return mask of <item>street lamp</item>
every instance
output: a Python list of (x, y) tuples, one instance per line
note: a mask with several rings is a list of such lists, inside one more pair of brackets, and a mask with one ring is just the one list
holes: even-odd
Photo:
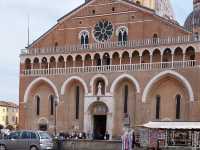
[(57, 134), (57, 127), (56, 129), (57, 123), (57, 108), (59, 101), (57, 96), (54, 96), (54, 104), (55, 108), (54, 119), (54, 131), (55, 137)]

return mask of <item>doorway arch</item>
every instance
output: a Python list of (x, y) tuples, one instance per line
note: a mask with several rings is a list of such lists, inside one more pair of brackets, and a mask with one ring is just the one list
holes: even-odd
[(96, 102), (92, 104), (91, 104), (88, 111), (89, 111), (90, 115), (92, 128), (93, 134), (93, 138), (97, 140), (104, 140), (105, 134), (107, 131), (107, 119), (108, 119), (107, 115), (109, 111), (108, 108), (105, 103), (101, 102)]

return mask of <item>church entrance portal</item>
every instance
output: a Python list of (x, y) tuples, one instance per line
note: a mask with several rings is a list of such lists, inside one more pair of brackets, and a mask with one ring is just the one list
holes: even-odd
[(39, 130), (42, 131), (47, 131), (47, 124), (39, 124)]
[(99, 140), (104, 140), (105, 135), (106, 131), (107, 116), (105, 115), (94, 115), (94, 129), (93, 133), (94, 135), (94, 139)]
[(105, 103), (97, 101), (97, 102), (92, 103), (89, 109), (90, 115), (91, 124), (90, 127), (92, 128), (90, 128), (93, 135), (93, 139), (98, 140), (104, 140), (105, 134), (108, 129), (107, 130), (108, 124), (108, 109)]

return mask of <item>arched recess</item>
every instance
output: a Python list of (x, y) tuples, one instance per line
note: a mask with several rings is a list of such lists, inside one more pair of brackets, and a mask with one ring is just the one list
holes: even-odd
[(50, 85), (58, 99), (59, 101), (59, 96), (58, 91), (56, 87), (53, 82), (49, 79), (44, 77), (41, 77), (37, 78), (31, 82), (27, 88), (26, 92), (25, 90), (24, 99), (24, 103), (28, 103), (27, 102), (29, 98), (29, 94), (31, 91), (31, 90), (34, 86), (36, 84), (42, 81), (48, 84), (49, 85)]
[(81, 55), (77, 55), (75, 59), (75, 67), (82, 67), (83, 65), (83, 59)]
[(66, 128), (66, 129), (71, 130), (72, 128), (72, 130), (76, 128), (81, 131), (83, 130), (84, 114), (84, 106), (85, 96), (88, 92), (88, 89), (86, 84), (84, 80), (77, 76), (71, 76), (64, 82), (61, 88), (61, 94), (64, 100), (63, 103), (63, 108), (65, 113), (62, 115), (64, 115), (63, 124)]
[(157, 62), (161, 62), (161, 53), (159, 49), (155, 49), (153, 52), (152, 57), (152, 61), (153, 63)]
[(106, 76), (102, 74), (98, 74), (94, 76), (93, 76), (91, 80), (90, 81), (91, 92), (93, 95), (94, 91), (94, 86), (95, 86), (94, 82), (98, 79), (103, 79), (105, 83), (105, 92), (106, 94), (106, 90), (108, 86), (108, 80)]
[(52, 56), (50, 57), (49, 68), (56, 68), (56, 60), (54, 56)]
[(112, 54), (112, 64), (115, 65), (119, 65), (120, 63), (120, 56), (118, 52), (116, 52)]
[(150, 59), (151, 55), (150, 57), (150, 52), (147, 50), (145, 50), (142, 54), (142, 63), (150, 63)]
[(187, 48), (185, 52), (185, 60), (195, 60), (196, 59), (195, 52), (195, 48), (191, 46)]
[(178, 47), (177, 47), (174, 52), (174, 61), (182, 61), (183, 59), (183, 52), (182, 48)]
[(126, 74), (124, 74), (115, 79), (111, 87), (111, 94), (113, 97), (114, 105), (114, 111), (115, 113), (114, 118), (113, 118), (115, 123), (113, 129), (113, 136), (116, 137), (117, 135), (121, 135), (123, 131), (123, 123), (125, 116), (127, 116), (128, 114), (130, 121), (130, 125), (131, 127), (135, 127), (135, 115), (136, 107), (137, 93), (141, 92), (140, 91), (140, 89), (139, 84), (135, 78), (130, 75)]
[(132, 64), (139, 64), (140, 62), (140, 55), (138, 51), (134, 51), (132, 54)]
[(38, 122), (38, 129), (42, 131), (47, 131), (49, 127), (49, 120), (47, 118), (43, 117), (42, 117), (40, 118), (39, 118), (37, 122)]
[(59, 56), (58, 58), (57, 65), (58, 68), (64, 68), (65, 66), (65, 60), (63, 56)]
[[(57, 89), (55, 85), (50, 79), (43, 77), (39, 77), (35, 79), (27, 86), (24, 96), (24, 102), (25, 106), (24, 110), (25, 120), (25, 124), (26, 128), (28, 128), (32, 130), (36, 130), (40, 129), (35, 119), (39, 119), (40, 117), (44, 117), (48, 119), (51, 123), (53, 123), (51, 119), (49, 118), (50, 110), (49, 95), (51, 95), (51, 94), (57, 97), (57, 98), (59, 102), (59, 94)], [(47, 124), (45, 124), (45, 130), (51, 131), (49, 130), (51, 129), (47, 127)], [(44, 124), (42, 124), (43, 127), (41, 127), (42, 129), (44, 126)]]
[(28, 57), (25, 61), (25, 69), (27, 69), (27, 70), (31, 69), (31, 61)]
[(167, 71), (162, 72), (157, 75), (151, 79), (149, 83), (146, 86), (143, 93), (142, 98), (142, 102), (145, 103), (147, 98), (148, 94), (150, 91), (153, 85), (162, 78), (168, 75), (170, 75), (174, 77), (180, 81), (182, 84), (183, 82), (183, 84), (187, 90), (189, 97), (190, 101), (194, 101), (194, 94), (192, 88), (190, 84), (185, 77), (180, 74), (176, 72), (171, 70), (167, 70)]
[(171, 62), (172, 60), (172, 50), (170, 48), (166, 48), (163, 53), (162, 63), (163, 62)]
[(35, 57), (33, 61), (33, 69), (39, 69), (40, 67), (40, 61), (38, 57)]
[(63, 83), (63, 84), (61, 88), (61, 95), (64, 95), (65, 93), (65, 89), (68, 84), (73, 80), (78, 80), (83, 86), (86, 94), (88, 94), (88, 89), (87, 85), (83, 79), (77, 76), (73, 76), (69, 78)]
[(84, 65), (87, 66), (92, 66), (92, 58), (90, 54), (86, 54), (85, 57), (84, 62), (85, 60)]
[(73, 61), (74, 61), (72, 56), (70, 55), (68, 55), (66, 59), (66, 67), (75, 67), (73, 65)]
[(126, 50), (125, 52), (123, 52), (121, 61), (123, 65), (124, 64), (130, 64), (130, 59), (129, 54)]
[(113, 94), (116, 86), (118, 83), (119, 82), (123, 79), (125, 78), (130, 79), (136, 88), (138, 94), (139, 92), (140, 94), (140, 86), (138, 81), (132, 76), (128, 74), (124, 74), (120, 76), (115, 79), (112, 84), (110, 89), (110, 93)]

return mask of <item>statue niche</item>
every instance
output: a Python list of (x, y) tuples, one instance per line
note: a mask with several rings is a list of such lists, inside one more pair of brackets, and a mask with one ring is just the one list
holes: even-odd
[(98, 96), (102, 96), (105, 95), (105, 84), (104, 80), (100, 79), (97, 79), (95, 83), (95, 84), (94, 88), (95, 86), (94, 93), (95, 91), (94, 95)]

